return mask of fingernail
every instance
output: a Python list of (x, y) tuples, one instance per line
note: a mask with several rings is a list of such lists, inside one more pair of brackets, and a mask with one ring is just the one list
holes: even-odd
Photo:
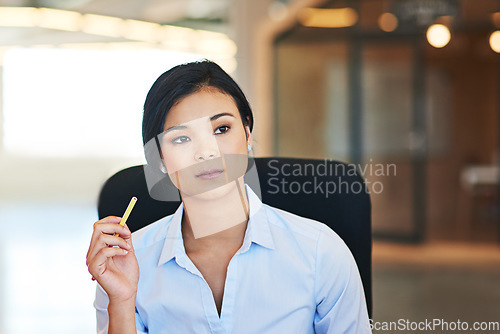
[(125, 255), (129, 253), (128, 252), (127, 250), (122, 250), (122, 251)]

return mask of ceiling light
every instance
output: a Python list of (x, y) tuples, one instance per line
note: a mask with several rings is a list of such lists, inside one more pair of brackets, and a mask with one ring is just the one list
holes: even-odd
[(37, 16), (38, 12), (36, 8), (28, 7), (0, 7), (0, 26), (27, 27), (34, 27), (38, 17)]
[(91, 34), (113, 37), (122, 37), (123, 26), (124, 24), (124, 20), (120, 18), (100, 15), (90, 14), (83, 15), (83, 20), (82, 31), (86, 33)]
[(133, 40), (146, 41), (154, 43), (157, 42), (157, 36), (158, 32), (161, 28), (160, 24), (149, 22), (129, 19), (125, 21), (123, 29), (123, 37)]
[(80, 20), (82, 16), (79, 12), (63, 10), (44, 8), (38, 9), (40, 18), (37, 26), (45, 28), (68, 31), (80, 31)]

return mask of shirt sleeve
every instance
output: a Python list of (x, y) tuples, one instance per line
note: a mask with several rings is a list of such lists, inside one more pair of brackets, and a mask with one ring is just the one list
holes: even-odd
[[(108, 298), (106, 293), (102, 287), (97, 283), (95, 302), (94, 300), (94, 306), (96, 310), (97, 330), (97, 334), (107, 334), (108, 330), (108, 325), (109, 319), (107, 310), (108, 302)], [(135, 315), (135, 320), (136, 324), (137, 334), (147, 334), (148, 332), (140, 317), (136, 308)]]
[(315, 333), (324, 334), (338, 334), (342, 333), (351, 334), (364, 334), (371, 333), (364, 292), (358, 269), (354, 259), (349, 249), (340, 237), (325, 225), (318, 239), (316, 259), (315, 291), (316, 307), (314, 322)]

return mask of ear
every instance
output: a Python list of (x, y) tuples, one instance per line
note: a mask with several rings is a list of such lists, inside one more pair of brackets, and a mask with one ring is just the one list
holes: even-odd
[(168, 169), (167, 169), (165, 161), (163, 156), (163, 152), (161, 148), (161, 147), (158, 142), (157, 142), (159, 154), (160, 156), (160, 165), (159, 167), (161, 171), (163, 174), (167, 174), (168, 173)]
[(166, 167), (164, 163), (161, 163), (160, 165), (160, 169), (163, 174), (167, 174), (167, 172), (168, 172)]
[[(250, 126), (248, 125), (244, 125), (245, 133), (246, 133), (247, 143), (252, 146), (252, 140), (253, 142), (252, 134), (250, 130)], [(249, 124), (250, 123), (250, 119), (247, 115), (247, 124)]]
[(247, 141), (247, 145), (248, 143), (251, 147), (252, 145), (253, 140), (252, 133), (250, 131), (249, 125), (244, 127), (245, 129)]

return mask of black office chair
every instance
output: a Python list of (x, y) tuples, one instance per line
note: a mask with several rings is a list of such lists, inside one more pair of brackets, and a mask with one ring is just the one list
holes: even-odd
[[(369, 316), (372, 315), (371, 254), (372, 245), (371, 230), (371, 206), (369, 194), (365, 189), (364, 179), (354, 171), (352, 166), (338, 161), (288, 158), (249, 158), (249, 167), (257, 170), (258, 178), (245, 177), (245, 181), (258, 195), (260, 190), (262, 201), (267, 204), (290, 212), (305, 217), (325, 223), (341, 237), (350, 249), (356, 261), (364, 287)], [(99, 220), (109, 215), (122, 216), (132, 196), (136, 196), (138, 201), (128, 220), (127, 224), (132, 232), (175, 212), (181, 201), (159, 201), (160, 193), (154, 188), (174, 187), (167, 177), (150, 189), (146, 181), (145, 166), (140, 165), (127, 168), (118, 172), (107, 180), (100, 193), (98, 203)], [(331, 192), (327, 197), (326, 190), (327, 183)], [(166, 182), (171, 184), (161, 184)]]

